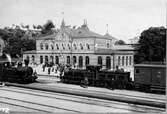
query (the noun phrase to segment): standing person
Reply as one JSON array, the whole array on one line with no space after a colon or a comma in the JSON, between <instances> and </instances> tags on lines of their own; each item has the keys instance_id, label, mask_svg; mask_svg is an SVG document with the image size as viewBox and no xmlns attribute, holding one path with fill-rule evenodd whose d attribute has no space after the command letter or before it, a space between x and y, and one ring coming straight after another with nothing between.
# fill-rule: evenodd
<instances>
[{"instance_id":1,"label":"standing person","mask_svg":"<svg viewBox=\"0 0 167 114\"><path fill-rule=\"evenodd\" d=\"M87 89L88 86L88 77L85 77L84 84Z\"/></svg>"},{"instance_id":2,"label":"standing person","mask_svg":"<svg viewBox=\"0 0 167 114\"><path fill-rule=\"evenodd\" d=\"M111 89L114 90L115 88L115 81L114 77L112 77L111 82Z\"/></svg>"},{"instance_id":3,"label":"standing person","mask_svg":"<svg viewBox=\"0 0 167 114\"><path fill-rule=\"evenodd\" d=\"M52 66L52 72L54 72L54 66Z\"/></svg>"},{"instance_id":4,"label":"standing person","mask_svg":"<svg viewBox=\"0 0 167 114\"><path fill-rule=\"evenodd\" d=\"M81 87L86 88L88 87L88 77L84 77L83 81L82 79L81 82Z\"/></svg>"},{"instance_id":5,"label":"standing person","mask_svg":"<svg viewBox=\"0 0 167 114\"><path fill-rule=\"evenodd\" d=\"M48 70L48 74L50 74L51 68L49 66Z\"/></svg>"},{"instance_id":6,"label":"standing person","mask_svg":"<svg viewBox=\"0 0 167 114\"><path fill-rule=\"evenodd\" d=\"M64 65L60 65L60 77L63 76L64 69Z\"/></svg>"}]
</instances>

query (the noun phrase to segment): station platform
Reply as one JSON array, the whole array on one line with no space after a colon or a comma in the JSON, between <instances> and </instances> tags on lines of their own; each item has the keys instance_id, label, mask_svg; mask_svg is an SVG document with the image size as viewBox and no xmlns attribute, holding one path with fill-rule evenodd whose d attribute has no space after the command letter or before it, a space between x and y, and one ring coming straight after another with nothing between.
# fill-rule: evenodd
<instances>
[{"instance_id":1,"label":"station platform","mask_svg":"<svg viewBox=\"0 0 167 114\"><path fill-rule=\"evenodd\" d=\"M49 79L49 83L43 83L37 82L39 83L25 84L7 83L4 84L8 86L13 86L25 88L32 89L40 90L44 91L53 92L67 94L75 95L79 96L95 98L101 99L114 101L123 102L131 104L142 105L156 107L161 108L165 108L166 100L166 95L153 94L149 93L145 93L136 91L122 90L112 90L104 88L92 87L84 88L78 85L76 85L60 83L53 81L53 84Z\"/></svg>"}]
</instances>

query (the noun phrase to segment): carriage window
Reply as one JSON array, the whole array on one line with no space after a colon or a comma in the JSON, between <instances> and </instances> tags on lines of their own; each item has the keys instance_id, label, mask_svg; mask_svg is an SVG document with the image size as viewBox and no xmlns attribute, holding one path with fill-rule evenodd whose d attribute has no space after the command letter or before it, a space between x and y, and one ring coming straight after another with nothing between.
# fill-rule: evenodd
<instances>
[{"instance_id":1,"label":"carriage window","mask_svg":"<svg viewBox=\"0 0 167 114\"><path fill-rule=\"evenodd\" d=\"M136 73L139 73L139 69L136 69Z\"/></svg>"}]
</instances>

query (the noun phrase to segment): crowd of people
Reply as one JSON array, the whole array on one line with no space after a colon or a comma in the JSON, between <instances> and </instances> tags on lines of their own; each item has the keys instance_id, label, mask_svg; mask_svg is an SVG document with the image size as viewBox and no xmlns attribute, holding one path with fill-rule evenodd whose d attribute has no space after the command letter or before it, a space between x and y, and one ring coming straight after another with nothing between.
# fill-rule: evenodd
<instances>
[{"instance_id":1,"label":"crowd of people","mask_svg":"<svg viewBox=\"0 0 167 114\"><path fill-rule=\"evenodd\" d=\"M60 64L46 63L41 64L31 63L30 65L33 69L36 73L37 71L37 74L54 75L52 76L63 76L64 75L64 71L71 69L71 66L69 65Z\"/></svg>"}]
</instances>

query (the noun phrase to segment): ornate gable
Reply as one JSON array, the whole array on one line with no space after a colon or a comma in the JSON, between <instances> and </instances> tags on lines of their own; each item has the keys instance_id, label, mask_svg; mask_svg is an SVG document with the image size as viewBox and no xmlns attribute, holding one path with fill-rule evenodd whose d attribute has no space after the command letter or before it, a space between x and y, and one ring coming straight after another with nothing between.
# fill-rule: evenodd
<instances>
[{"instance_id":1,"label":"ornate gable","mask_svg":"<svg viewBox=\"0 0 167 114\"><path fill-rule=\"evenodd\" d=\"M62 31L59 31L55 37L56 40L69 41L70 40L70 36L65 32L61 30Z\"/></svg>"}]
</instances>

